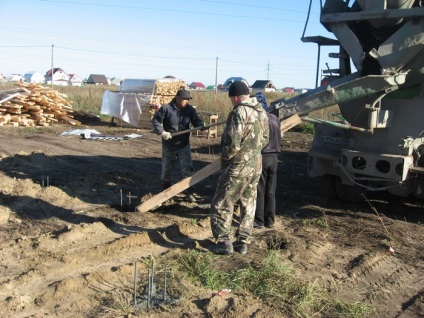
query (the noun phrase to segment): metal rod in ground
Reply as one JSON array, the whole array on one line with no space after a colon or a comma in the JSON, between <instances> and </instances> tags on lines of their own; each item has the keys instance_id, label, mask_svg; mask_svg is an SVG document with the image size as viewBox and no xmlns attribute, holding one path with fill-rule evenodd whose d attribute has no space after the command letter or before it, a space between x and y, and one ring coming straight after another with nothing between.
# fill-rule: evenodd
<instances>
[{"instance_id":1,"label":"metal rod in ground","mask_svg":"<svg viewBox=\"0 0 424 318\"><path fill-rule=\"evenodd\" d=\"M129 208L131 205L131 193L130 191L128 195L129 201Z\"/></svg>"},{"instance_id":2,"label":"metal rod in ground","mask_svg":"<svg viewBox=\"0 0 424 318\"><path fill-rule=\"evenodd\" d=\"M154 258L152 261L152 265L150 277L150 293L151 297L150 298L150 303L155 294L154 289Z\"/></svg>"},{"instance_id":3,"label":"metal rod in ground","mask_svg":"<svg viewBox=\"0 0 424 318\"><path fill-rule=\"evenodd\" d=\"M42 175L42 186L44 189L44 175Z\"/></svg>"},{"instance_id":4,"label":"metal rod in ground","mask_svg":"<svg viewBox=\"0 0 424 318\"><path fill-rule=\"evenodd\" d=\"M148 272L148 291L147 295L148 293L147 302L147 308L150 308L150 304L151 292L151 272L149 267Z\"/></svg>"},{"instance_id":5,"label":"metal rod in ground","mask_svg":"<svg viewBox=\"0 0 424 318\"><path fill-rule=\"evenodd\" d=\"M164 274L164 286L163 301L167 300L166 299L166 295L167 281L167 268L165 265Z\"/></svg>"},{"instance_id":6,"label":"metal rod in ground","mask_svg":"<svg viewBox=\"0 0 424 318\"><path fill-rule=\"evenodd\" d=\"M121 188L120 190L120 200L121 212L123 212L123 193Z\"/></svg>"},{"instance_id":7,"label":"metal rod in ground","mask_svg":"<svg viewBox=\"0 0 424 318\"><path fill-rule=\"evenodd\" d=\"M152 294L155 293L154 284L154 278L155 266L155 262L153 258L152 260Z\"/></svg>"},{"instance_id":8,"label":"metal rod in ground","mask_svg":"<svg viewBox=\"0 0 424 318\"><path fill-rule=\"evenodd\" d=\"M136 285L137 277L137 263L135 260L134 265L134 303L133 305L135 308L136 304L136 291L137 283Z\"/></svg>"},{"instance_id":9,"label":"metal rod in ground","mask_svg":"<svg viewBox=\"0 0 424 318\"><path fill-rule=\"evenodd\" d=\"M49 176L45 177L47 178L47 185L45 186L49 187Z\"/></svg>"}]
</instances>

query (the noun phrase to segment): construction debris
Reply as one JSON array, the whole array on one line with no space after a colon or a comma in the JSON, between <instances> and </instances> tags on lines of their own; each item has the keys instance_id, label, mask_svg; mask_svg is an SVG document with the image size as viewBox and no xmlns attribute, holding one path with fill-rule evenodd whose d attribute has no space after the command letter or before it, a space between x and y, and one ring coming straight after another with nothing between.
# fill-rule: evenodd
<instances>
[{"instance_id":1,"label":"construction debris","mask_svg":"<svg viewBox=\"0 0 424 318\"><path fill-rule=\"evenodd\" d=\"M80 125L81 123L73 118L73 111L71 103L66 100L66 95L59 93L55 90L44 86L30 83L18 83L19 88L0 92L0 126L6 125L11 126L49 126L58 123L64 123L72 125Z\"/></svg>"}]
</instances>

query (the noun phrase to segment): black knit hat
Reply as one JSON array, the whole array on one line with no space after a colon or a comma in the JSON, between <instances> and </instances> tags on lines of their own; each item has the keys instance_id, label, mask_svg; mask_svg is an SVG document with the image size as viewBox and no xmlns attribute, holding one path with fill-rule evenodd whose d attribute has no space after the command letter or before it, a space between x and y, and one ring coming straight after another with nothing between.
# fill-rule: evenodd
<instances>
[{"instance_id":1,"label":"black knit hat","mask_svg":"<svg viewBox=\"0 0 424 318\"><path fill-rule=\"evenodd\" d=\"M190 92L184 89L180 89L180 91L179 89L176 95L177 96L181 97L183 99L192 99Z\"/></svg>"},{"instance_id":2,"label":"black knit hat","mask_svg":"<svg viewBox=\"0 0 424 318\"><path fill-rule=\"evenodd\" d=\"M244 95L249 95L250 93L249 89L245 83L240 81L234 81L229 88L229 97Z\"/></svg>"}]
</instances>

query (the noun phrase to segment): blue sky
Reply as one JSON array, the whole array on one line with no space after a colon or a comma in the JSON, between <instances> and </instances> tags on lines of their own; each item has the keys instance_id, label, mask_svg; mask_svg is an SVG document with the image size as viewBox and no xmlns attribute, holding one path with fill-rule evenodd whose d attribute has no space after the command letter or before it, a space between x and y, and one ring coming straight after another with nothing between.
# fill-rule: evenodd
<instances>
[{"instance_id":1,"label":"blue sky","mask_svg":"<svg viewBox=\"0 0 424 318\"><path fill-rule=\"evenodd\" d=\"M301 42L310 0L287 1L237 0L220 1L196 0L157 0L153 1L107 0L0 0L0 72L6 75L37 71L43 74L52 66L61 68L68 73L75 74L84 79L91 74L103 74L110 78L116 77L150 79L172 75L183 80L188 84L192 82L201 82L206 85L221 84L230 76L243 76L251 85L256 80L270 79L279 88L290 86L301 88L314 88L315 82L317 48L315 44ZM310 19L305 35L329 35L319 22L319 0L313 0ZM337 68L336 61L327 57L330 51L322 50L320 68Z\"/></svg>"}]
</instances>

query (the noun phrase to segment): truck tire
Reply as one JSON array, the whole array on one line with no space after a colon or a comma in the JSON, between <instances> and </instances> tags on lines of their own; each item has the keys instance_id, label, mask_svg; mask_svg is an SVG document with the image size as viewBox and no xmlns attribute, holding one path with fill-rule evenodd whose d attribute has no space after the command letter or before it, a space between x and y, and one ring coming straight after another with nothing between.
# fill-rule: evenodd
<instances>
[{"instance_id":1,"label":"truck tire","mask_svg":"<svg viewBox=\"0 0 424 318\"><path fill-rule=\"evenodd\" d=\"M337 192L336 194L335 180L336 176L328 174L324 174L326 175L322 175L319 179L319 189L321 194L327 198L332 199L338 199Z\"/></svg>"},{"instance_id":2,"label":"truck tire","mask_svg":"<svg viewBox=\"0 0 424 318\"><path fill-rule=\"evenodd\" d=\"M339 199L346 202L357 203L364 201L364 199L363 195L364 191L354 186L343 184L340 177L336 176L335 179L335 191Z\"/></svg>"}]
</instances>

